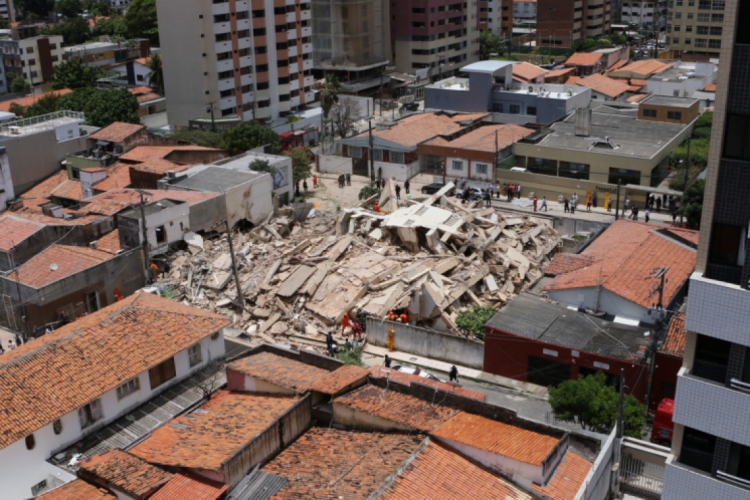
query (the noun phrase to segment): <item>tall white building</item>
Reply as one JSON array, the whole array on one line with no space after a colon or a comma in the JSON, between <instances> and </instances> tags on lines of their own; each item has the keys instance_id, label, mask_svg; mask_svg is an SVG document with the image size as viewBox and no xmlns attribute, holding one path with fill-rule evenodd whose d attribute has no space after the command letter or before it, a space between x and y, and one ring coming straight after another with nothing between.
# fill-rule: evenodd
<instances>
[{"instance_id":1,"label":"tall white building","mask_svg":"<svg viewBox=\"0 0 750 500\"><path fill-rule=\"evenodd\" d=\"M687 332L683 366L678 374L674 412L675 428L671 455L667 462L663 500L750 500L750 253L748 249L748 230L750 214L747 191L750 181L750 98L747 70L750 65L750 2L743 0L721 0L718 6L725 10L719 72L696 269L690 280L685 325ZM699 0L699 8L711 10L716 2Z\"/></svg>"},{"instance_id":2,"label":"tall white building","mask_svg":"<svg viewBox=\"0 0 750 500\"><path fill-rule=\"evenodd\" d=\"M513 5L513 17L516 22L531 21L535 21L537 14L537 4L536 0L514 0Z\"/></svg>"},{"instance_id":3,"label":"tall white building","mask_svg":"<svg viewBox=\"0 0 750 500\"><path fill-rule=\"evenodd\" d=\"M236 116L246 121L254 119L269 122L301 109L313 101L311 5L307 0L236 0L191 0L187 1L157 0L157 6L164 76L168 118L171 125L186 127L190 119L211 117L211 109L217 118Z\"/></svg>"}]
</instances>

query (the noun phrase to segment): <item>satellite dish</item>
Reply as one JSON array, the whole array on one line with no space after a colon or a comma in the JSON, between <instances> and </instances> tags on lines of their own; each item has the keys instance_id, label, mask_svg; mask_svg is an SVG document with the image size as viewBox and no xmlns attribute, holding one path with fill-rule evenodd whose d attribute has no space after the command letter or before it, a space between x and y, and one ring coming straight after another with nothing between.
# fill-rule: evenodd
<instances>
[{"instance_id":1,"label":"satellite dish","mask_svg":"<svg viewBox=\"0 0 750 500\"><path fill-rule=\"evenodd\" d=\"M56 271L58 269L58 265L56 263L52 263L50 266L50 270L52 271Z\"/></svg>"}]
</instances>

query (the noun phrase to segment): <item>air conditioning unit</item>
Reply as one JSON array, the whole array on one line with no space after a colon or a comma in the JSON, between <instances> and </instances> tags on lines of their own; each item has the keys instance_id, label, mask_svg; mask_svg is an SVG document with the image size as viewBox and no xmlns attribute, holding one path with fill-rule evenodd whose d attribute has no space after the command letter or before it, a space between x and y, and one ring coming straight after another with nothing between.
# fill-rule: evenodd
<instances>
[{"instance_id":1,"label":"air conditioning unit","mask_svg":"<svg viewBox=\"0 0 750 500\"><path fill-rule=\"evenodd\" d=\"M175 172L170 170L171 171L167 171L167 179L172 180L173 180L176 178L176 174Z\"/></svg>"}]
</instances>

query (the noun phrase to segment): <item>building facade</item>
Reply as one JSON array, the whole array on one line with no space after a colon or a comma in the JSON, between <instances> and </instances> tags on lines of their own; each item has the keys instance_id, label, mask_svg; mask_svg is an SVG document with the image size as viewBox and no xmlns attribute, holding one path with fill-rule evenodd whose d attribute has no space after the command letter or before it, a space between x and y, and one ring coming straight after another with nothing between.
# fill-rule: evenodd
<instances>
[{"instance_id":1,"label":"building facade","mask_svg":"<svg viewBox=\"0 0 750 500\"><path fill-rule=\"evenodd\" d=\"M610 33L612 21L612 0L581 0L566 2L561 2L557 0L537 0L537 33L536 37L538 45L565 48L571 47L575 40L605 36Z\"/></svg>"},{"instance_id":2,"label":"building facade","mask_svg":"<svg viewBox=\"0 0 750 500\"><path fill-rule=\"evenodd\" d=\"M314 100L313 79L311 4L300 0L277 1L245 0L236 1L202 0L187 3L159 0L157 6L166 93L169 97L167 111L170 124L187 128L189 120L196 118L237 116L243 120L258 120L268 123L301 109Z\"/></svg>"},{"instance_id":3,"label":"building facade","mask_svg":"<svg viewBox=\"0 0 750 500\"><path fill-rule=\"evenodd\" d=\"M513 3L513 19L520 21L535 21L537 16L537 0L515 0Z\"/></svg>"},{"instance_id":4,"label":"building facade","mask_svg":"<svg viewBox=\"0 0 750 500\"><path fill-rule=\"evenodd\" d=\"M479 60L479 32L480 26L479 1L455 2L455 0L430 0L425 2L414 0L395 2L391 7L391 34L393 57L397 71L412 74L417 70L429 68L433 81L456 74L461 67Z\"/></svg>"},{"instance_id":5,"label":"building facade","mask_svg":"<svg viewBox=\"0 0 750 500\"><path fill-rule=\"evenodd\" d=\"M685 55L690 55L696 58L718 57L722 46L723 24L725 17L726 0L670 0L667 16L666 35L666 47L670 50L672 58L679 58Z\"/></svg>"},{"instance_id":6,"label":"building facade","mask_svg":"<svg viewBox=\"0 0 750 500\"><path fill-rule=\"evenodd\" d=\"M712 2L710 7L719 6L725 18L720 57L725 63L719 69L715 108L696 270L691 278L685 320L686 335L684 361L678 376L673 420L675 424L671 455L666 464L663 499L750 499L750 431L746 417L750 411L750 332L748 328L750 301L748 286L750 278L750 252L746 251L750 216L743 187L750 181L750 151L747 146L750 140L750 103L746 70L750 65L750 32L746 29L750 16L750 3L731 0L726 2ZM713 10L697 11L713 14Z\"/></svg>"},{"instance_id":7,"label":"building facade","mask_svg":"<svg viewBox=\"0 0 750 500\"><path fill-rule=\"evenodd\" d=\"M15 40L8 38L0 39L0 50L2 54L4 71L6 79L10 80L9 74L14 73L24 79L33 87L37 85L51 81L53 74L53 67L63 61L63 37L59 35L45 36Z\"/></svg>"},{"instance_id":8,"label":"building facade","mask_svg":"<svg viewBox=\"0 0 750 500\"><path fill-rule=\"evenodd\" d=\"M668 0L660 0L656 1L652 0L637 1L631 0L622 2L621 24L637 23L642 29L649 30L654 30L658 26L659 31L665 30L668 7Z\"/></svg>"},{"instance_id":9,"label":"building facade","mask_svg":"<svg viewBox=\"0 0 750 500\"><path fill-rule=\"evenodd\" d=\"M515 15L515 6L512 0L485 0L480 2L480 11L479 15L480 21L480 31L489 30L503 39L510 39L512 35L513 26Z\"/></svg>"}]
</instances>

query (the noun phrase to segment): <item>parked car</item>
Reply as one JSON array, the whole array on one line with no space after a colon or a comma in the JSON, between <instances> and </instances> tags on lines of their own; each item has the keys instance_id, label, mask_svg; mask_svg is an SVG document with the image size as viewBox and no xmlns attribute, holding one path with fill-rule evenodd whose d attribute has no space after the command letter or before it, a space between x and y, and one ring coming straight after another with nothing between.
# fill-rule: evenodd
<instances>
[{"instance_id":1,"label":"parked car","mask_svg":"<svg viewBox=\"0 0 750 500\"><path fill-rule=\"evenodd\" d=\"M423 186L421 189L421 193L426 194L433 194L437 192L445 186L445 184L439 183L433 183Z\"/></svg>"},{"instance_id":2,"label":"parked car","mask_svg":"<svg viewBox=\"0 0 750 500\"><path fill-rule=\"evenodd\" d=\"M483 199L484 193L482 189L471 187L460 190L456 190L456 197L460 199L464 199L468 201L472 201L479 200Z\"/></svg>"},{"instance_id":3,"label":"parked car","mask_svg":"<svg viewBox=\"0 0 750 500\"><path fill-rule=\"evenodd\" d=\"M405 373L416 375L433 381L442 382L439 378L428 372L417 368L397 365L392 367L392 369Z\"/></svg>"}]
</instances>

